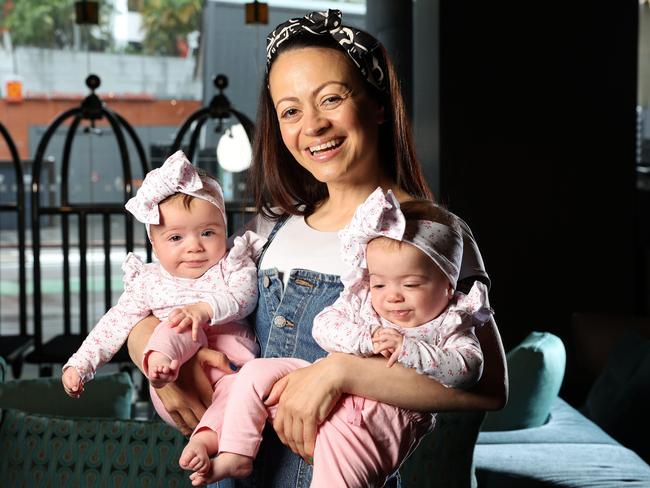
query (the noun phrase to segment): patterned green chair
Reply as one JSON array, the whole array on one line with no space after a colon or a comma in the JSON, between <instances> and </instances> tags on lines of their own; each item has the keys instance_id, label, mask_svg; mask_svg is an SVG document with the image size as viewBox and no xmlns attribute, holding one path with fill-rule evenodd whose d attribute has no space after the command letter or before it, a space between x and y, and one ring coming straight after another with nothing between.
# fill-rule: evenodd
<instances>
[{"instance_id":1,"label":"patterned green chair","mask_svg":"<svg viewBox=\"0 0 650 488\"><path fill-rule=\"evenodd\" d=\"M174 429L159 421L116 420L93 418L71 418L32 414L14 410L4 410L0 430L0 487L78 487L179 487L190 486L187 474L178 467L178 459L186 440Z\"/></svg>"},{"instance_id":2,"label":"patterned green chair","mask_svg":"<svg viewBox=\"0 0 650 488\"><path fill-rule=\"evenodd\" d=\"M0 468L0 487L24 488L53 487L181 487L190 486L188 474L180 469L177 462L187 440L178 432L161 421L138 421L129 419L133 388L129 375L123 373L99 376L87 386L82 398L75 400L67 398L63 392L58 378L44 378L3 382L6 366L0 357ZM80 412L94 417L80 416Z\"/></svg>"}]
</instances>

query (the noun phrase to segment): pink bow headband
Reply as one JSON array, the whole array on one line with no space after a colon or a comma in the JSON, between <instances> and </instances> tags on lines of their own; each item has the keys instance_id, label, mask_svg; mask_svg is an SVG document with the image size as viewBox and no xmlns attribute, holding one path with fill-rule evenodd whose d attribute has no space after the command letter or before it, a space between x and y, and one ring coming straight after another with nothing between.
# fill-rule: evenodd
<instances>
[{"instance_id":1,"label":"pink bow headband","mask_svg":"<svg viewBox=\"0 0 650 488\"><path fill-rule=\"evenodd\" d=\"M161 167L150 171L146 176L136 195L125 204L126 209L134 215L136 219L146 225L147 232L150 238L150 225L156 225L160 223L160 217L158 204L166 198L177 193L187 194L207 201L217 207L223 217L224 225L227 223L223 193L221 188L217 181L210 177L201 175L186 157L184 153L179 150L168 158Z\"/></svg>"},{"instance_id":2,"label":"pink bow headband","mask_svg":"<svg viewBox=\"0 0 650 488\"><path fill-rule=\"evenodd\" d=\"M352 268L341 278L345 286L352 286L365 276L367 266L366 259L366 249L368 242L377 237L385 237L411 244L423 252L439 267L455 289L459 277L463 248L463 240L461 234L449 226L435 222L419 220L416 233L411 239L404 239L406 222L398 201L390 189L386 194L379 186L357 209L349 225L338 233L342 244L342 259Z\"/></svg>"}]
</instances>

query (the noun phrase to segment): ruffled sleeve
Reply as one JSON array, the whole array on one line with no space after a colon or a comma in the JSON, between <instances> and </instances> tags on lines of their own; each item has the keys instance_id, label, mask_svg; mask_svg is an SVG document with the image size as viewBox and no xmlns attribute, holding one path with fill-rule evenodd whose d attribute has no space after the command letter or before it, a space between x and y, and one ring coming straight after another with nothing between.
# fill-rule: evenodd
<instances>
[{"instance_id":1,"label":"ruffled sleeve","mask_svg":"<svg viewBox=\"0 0 650 488\"><path fill-rule=\"evenodd\" d=\"M405 333L399 360L402 365L413 368L449 387L467 388L473 386L481 377L483 366L483 356L478 339L475 334L475 326L480 326L490 319L494 312L489 305L487 288L483 283L476 281L468 294L457 293L447 310L440 316L438 324L431 330L435 333L431 336Z\"/></svg>"},{"instance_id":2,"label":"ruffled sleeve","mask_svg":"<svg viewBox=\"0 0 650 488\"><path fill-rule=\"evenodd\" d=\"M210 325L216 325L243 318L252 313L257 304L257 271L256 262L260 255L263 247L267 240L252 231L247 231L241 236L235 238L232 247L219 264L220 273L223 278L223 285L215 287L214 292L202 299L210 305L213 311Z\"/></svg>"},{"instance_id":3,"label":"ruffled sleeve","mask_svg":"<svg viewBox=\"0 0 650 488\"><path fill-rule=\"evenodd\" d=\"M260 236L252 231L247 231L241 236L235 237L233 244L228 253L223 259L222 269L227 273L248 266L252 263L256 263L267 240L266 238Z\"/></svg>"},{"instance_id":4,"label":"ruffled sleeve","mask_svg":"<svg viewBox=\"0 0 650 488\"><path fill-rule=\"evenodd\" d=\"M457 314L464 319L469 317L473 320L467 322L469 326L478 326L482 325L489 320L494 314L494 310L489 306L488 290L487 286L483 283L479 281L475 281L468 294L459 293L455 303L450 306L449 312Z\"/></svg>"},{"instance_id":5,"label":"ruffled sleeve","mask_svg":"<svg viewBox=\"0 0 650 488\"><path fill-rule=\"evenodd\" d=\"M142 273L145 267L145 264L140 257L130 251L127 255L122 265L124 289L126 291L132 291L132 288L136 280Z\"/></svg>"}]
</instances>

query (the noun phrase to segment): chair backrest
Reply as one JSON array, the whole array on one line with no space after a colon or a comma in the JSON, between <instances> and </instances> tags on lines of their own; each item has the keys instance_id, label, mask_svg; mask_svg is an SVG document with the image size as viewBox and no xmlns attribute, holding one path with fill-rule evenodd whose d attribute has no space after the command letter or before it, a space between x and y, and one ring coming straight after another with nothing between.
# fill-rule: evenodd
<instances>
[{"instance_id":1,"label":"chair backrest","mask_svg":"<svg viewBox=\"0 0 650 488\"><path fill-rule=\"evenodd\" d=\"M102 263L102 282L97 284L97 288L103 288L104 312L112 305L111 253L117 244L124 247L126 253L134 250L134 220L124 207L125 202L133 195L133 179L128 147L123 131L129 135L139 157L142 174L146 174L149 168L141 142L132 127L120 116L107 110L92 93L80 106L60 114L47 129L37 147L32 174L31 203L34 288L33 294L34 310L35 345L37 350L43 343L43 307L46 301L43 297L43 290L48 279L46 273L55 261L59 261L62 269L62 308L64 335L72 335L73 313L73 295L78 295L78 309L79 335L84 336L88 333L90 292L94 285L89 274L89 264ZM73 142L83 121L89 119L89 126L83 130L92 138L103 129L95 127L95 120L106 119L116 139L121 176L112 183L121 190L116 202L102 202L84 201L78 188L71 190L71 181L74 177L71 162L73 158ZM56 131L67 119L71 119L65 138L61 159L57 169L58 203L54 201L44 202L40 195L46 189L40 180L46 149ZM44 240L44 217L60 221L61 241L59 259L43 260ZM123 224L123 234L118 242L113 233L113 220L121 220ZM101 226L94 226L93 230L101 229L101 238L93 242L89 230L98 218L101 222ZM92 97L94 112L89 115L86 103ZM145 239L147 258L151 261L151 250L149 242ZM78 272L73 276L73 268L77 268L78 256ZM46 229L51 234L53 229Z\"/></svg>"},{"instance_id":2,"label":"chair backrest","mask_svg":"<svg viewBox=\"0 0 650 488\"><path fill-rule=\"evenodd\" d=\"M0 134L4 140L8 148L11 155L10 167L9 171L13 173L13 179L16 189L13 199L10 191L2 194L3 198L0 202L0 212L14 214L16 220L16 224L18 255L18 285L19 307L19 330L21 336L27 336L27 310L26 287L25 222L25 196L23 180L23 173L18 152L14 142L10 134L3 124L0 122Z\"/></svg>"}]
</instances>

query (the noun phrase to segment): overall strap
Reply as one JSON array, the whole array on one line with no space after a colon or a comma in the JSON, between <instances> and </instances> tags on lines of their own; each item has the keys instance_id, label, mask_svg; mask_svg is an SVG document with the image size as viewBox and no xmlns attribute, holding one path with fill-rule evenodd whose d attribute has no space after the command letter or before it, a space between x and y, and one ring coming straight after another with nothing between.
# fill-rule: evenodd
<instances>
[{"instance_id":1,"label":"overall strap","mask_svg":"<svg viewBox=\"0 0 650 488\"><path fill-rule=\"evenodd\" d=\"M278 219L275 224L269 235L260 255L257 261L259 263L261 263L264 256L270 244L274 238L277 233L288 220L290 218L291 214L285 214Z\"/></svg>"}]
</instances>

